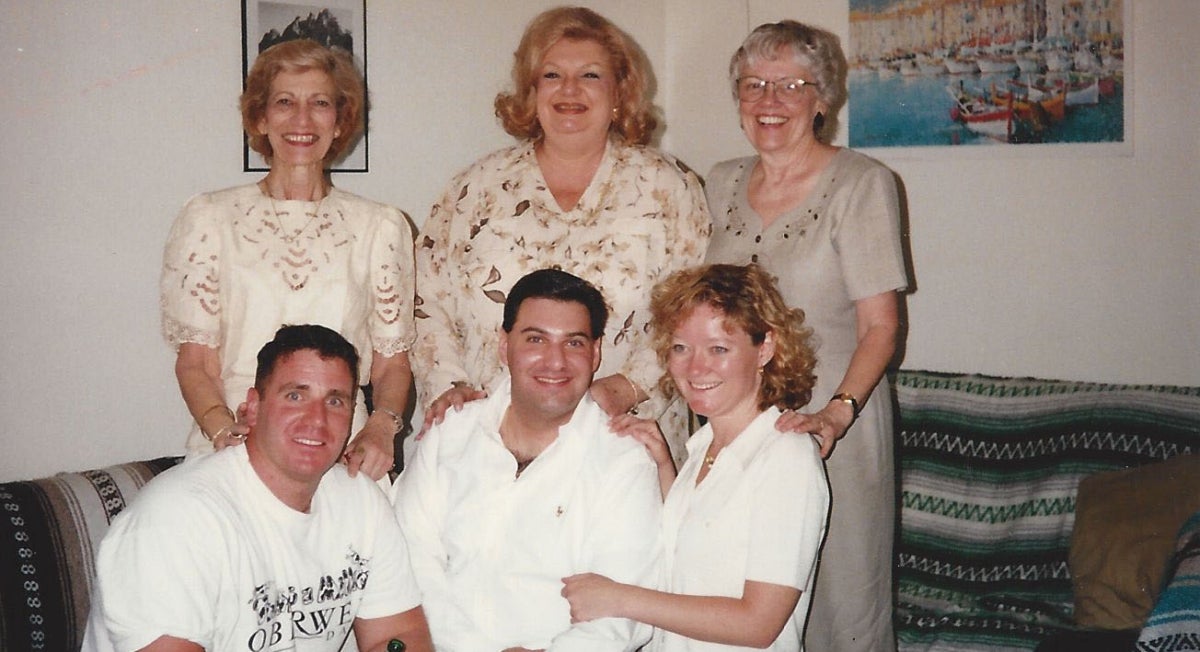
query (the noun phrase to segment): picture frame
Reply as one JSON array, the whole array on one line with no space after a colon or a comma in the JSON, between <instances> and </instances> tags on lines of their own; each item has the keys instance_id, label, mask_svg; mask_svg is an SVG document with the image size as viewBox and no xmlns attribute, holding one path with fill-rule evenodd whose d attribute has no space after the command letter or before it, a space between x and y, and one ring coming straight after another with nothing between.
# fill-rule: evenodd
<instances>
[{"instance_id":1,"label":"picture frame","mask_svg":"<svg viewBox=\"0 0 1200 652\"><path fill-rule=\"evenodd\" d=\"M905 158L1060 156L1132 156L1134 75L1131 0L1026 0L999 4L982 0L943 0L935 2L884 0L847 0L850 20L846 52L848 67L848 145L872 155Z\"/></svg>"},{"instance_id":2,"label":"picture frame","mask_svg":"<svg viewBox=\"0 0 1200 652\"><path fill-rule=\"evenodd\" d=\"M363 77L364 87L368 86L366 0L325 0L317 3L276 0L242 0L242 68L243 90L246 76L260 51L276 43L297 38L311 38L324 44L349 50ZM331 165L330 172L365 173L369 171L369 130L365 124L363 134L348 153ZM249 147L248 137L243 133L243 172L266 172L269 168L266 161Z\"/></svg>"}]
</instances>

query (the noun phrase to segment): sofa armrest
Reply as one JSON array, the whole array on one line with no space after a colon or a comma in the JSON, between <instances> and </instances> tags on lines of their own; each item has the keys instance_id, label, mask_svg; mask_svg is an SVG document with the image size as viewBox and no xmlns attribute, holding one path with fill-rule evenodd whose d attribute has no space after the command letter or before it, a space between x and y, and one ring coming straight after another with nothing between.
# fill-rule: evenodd
<instances>
[{"instance_id":1,"label":"sofa armrest","mask_svg":"<svg viewBox=\"0 0 1200 652\"><path fill-rule=\"evenodd\" d=\"M79 650L90 607L95 552L111 521L152 477L178 463L181 458L167 457L145 461L128 463L97 470L60 474L46 478L0 484L0 650Z\"/></svg>"}]
</instances>

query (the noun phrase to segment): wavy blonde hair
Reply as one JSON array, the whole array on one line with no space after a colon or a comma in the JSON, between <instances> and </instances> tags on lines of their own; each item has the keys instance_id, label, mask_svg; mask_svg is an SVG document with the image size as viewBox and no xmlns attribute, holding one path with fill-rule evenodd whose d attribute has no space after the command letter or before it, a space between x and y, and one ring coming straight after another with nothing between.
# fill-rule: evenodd
<instances>
[{"instance_id":1,"label":"wavy blonde hair","mask_svg":"<svg viewBox=\"0 0 1200 652\"><path fill-rule=\"evenodd\" d=\"M723 314L727 329L739 328L746 332L756 346L764 343L767 333L774 333L775 353L763 368L758 404L760 411L774 405L782 409L799 409L809 402L816 378L813 372L816 360L809 343L811 332L806 326L803 311L786 305L772 278L756 264L742 266L714 264L679 271L656 285L652 293L650 322L653 346L661 364L666 367L675 331L699 305L707 305ZM668 372L658 382L665 395L672 396L678 391Z\"/></svg>"},{"instance_id":2,"label":"wavy blonde hair","mask_svg":"<svg viewBox=\"0 0 1200 652\"><path fill-rule=\"evenodd\" d=\"M272 82L280 72L292 73L319 70L328 74L334 85L338 112L336 128L339 135L335 137L324 157L324 162L329 163L340 157L357 138L364 128L366 99L364 82L351 56L343 50L327 48L310 39L296 39L276 44L259 54L246 78L245 89L240 97L243 130L247 135L250 147L269 163L273 156L273 149L266 134L259 132L258 125L265 115Z\"/></svg>"},{"instance_id":3,"label":"wavy blonde hair","mask_svg":"<svg viewBox=\"0 0 1200 652\"><path fill-rule=\"evenodd\" d=\"M536 98L538 74L545 53L561 39L592 41L602 46L609 55L609 64L616 77L616 114L610 126L610 133L616 134L624 144L648 144L657 125L653 107L648 98L649 68L643 55L631 38L598 13L583 7L560 7L540 13L529 24L514 55L512 71L512 90L498 94L494 102L495 113L507 133L519 139L539 140L545 135L536 114Z\"/></svg>"}]
</instances>

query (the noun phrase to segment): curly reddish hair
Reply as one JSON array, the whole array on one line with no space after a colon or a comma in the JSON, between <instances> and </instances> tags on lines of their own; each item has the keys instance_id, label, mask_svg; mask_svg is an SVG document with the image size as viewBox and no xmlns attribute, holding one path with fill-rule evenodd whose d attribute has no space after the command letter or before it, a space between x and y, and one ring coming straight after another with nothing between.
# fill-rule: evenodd
<instances>
[{"instance_id":1,"label":"curly reddish hair","mask_svg":"<svg viewBox=\"0 0 1200 652\"><path fill-rule=\"evenodd\" d=\"M600 14L583 7L560 7L540 13L529 24L514 55L512 71L512 90L497 95L494 104L495 113L507 133L519 139L539 140L545 135L536 114L536 95L538 74L545 53L561 39L592 41L602 46L609 55L609 62L617 81L616 115L609 129L625 144L646 145L658 123L648 96L649 78L649 65L632 39Z\"/></svg>"},{"instance_id":2,"label":"curly reddish hair","mask_svg":"<svg viewBox=\"0 0 1200 652\"><path fill-rule=\"evenodd\" d=\"M739 328L748 334L755 345L761 345L769 332L774 335L775 353L763 368L758 404L760 411L774 405L782 409L799 409L809 402L816 378L813 372L816 360L810 345L811 330L805 326L804 311L786 305L772 278L756 264L742 266L715 264L678 271L653 288L650 309L652 342L660 363L666 368L675 331L700 305L708 305L723 315L727 329ZM658 385L668 397L678 391L669 373L662 376Z\"/></svg>"}]
</instances>

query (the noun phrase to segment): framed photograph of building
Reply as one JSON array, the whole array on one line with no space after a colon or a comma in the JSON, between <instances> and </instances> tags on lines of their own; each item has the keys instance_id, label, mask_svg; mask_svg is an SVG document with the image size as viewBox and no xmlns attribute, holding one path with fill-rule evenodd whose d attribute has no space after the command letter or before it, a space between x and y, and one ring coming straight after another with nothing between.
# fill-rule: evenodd
<instances>
[{"instance_id":1,"label":"framed photograph of building","mask_svg":"<svg viewBox=\"0 0 1200 652\"><path fill-rule=\"evenodd\" d=\"M1004 146L1006 150L1039 149L1025 145L1090 145L1114 153L1131 153L1132 73L1128 7L1132 0L850 0L848 48L849 146L859 148Z\"/></svg>"},{"instance_id":2,"label":"framed photograph of building","mask_svg":"<svg viewBox=\"0 0 1200 652\"><path fill-rule=\"evenodd\" d=\"M367 83L366 10L366 0L329 0L319 3L255 0L242 0L243 54L243 80L260 52L279 42L300 38L309 38L330 47L336 47L350 52ZM368 172L369 129L365 129L363 134L353 148L330 168L335 172ZM250 149L244 137L243 148L244 171L265 171L269 168L260 155Z\"/></svg>"}]
</instances>

